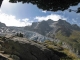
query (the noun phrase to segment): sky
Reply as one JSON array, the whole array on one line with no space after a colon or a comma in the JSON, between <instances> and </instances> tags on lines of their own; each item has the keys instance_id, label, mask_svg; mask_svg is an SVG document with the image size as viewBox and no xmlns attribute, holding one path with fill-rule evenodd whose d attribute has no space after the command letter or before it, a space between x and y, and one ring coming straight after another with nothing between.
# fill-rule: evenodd
<instances>
[{"instance_id":1,"label":"sky","mask_svg":"<svg viewBox=\"0 0 80 60\"><path fill-rule=\"evenodd\" d=\"M43 11L43 10L38 8L36 5L28 4L27 3L23 4L21 2L19 3L13 3L7 2L10 0L4 0L0 9L0 22L4 23L8 26L19 26L17 27L27 26L32 24L32 22L39 22L45 20L45 21L49 19L51 19L55 21L59 21L57 20L61 19L65 20L71 23L72 24L78 24L80 27L80 13L72 12L67 11L69 10L61 11L54 12L48 11ZM78 5L74 7L70 7L70 8L76 10L79 6L80 8L80 4L78 4Z\"/></svg>"}]
</instances>

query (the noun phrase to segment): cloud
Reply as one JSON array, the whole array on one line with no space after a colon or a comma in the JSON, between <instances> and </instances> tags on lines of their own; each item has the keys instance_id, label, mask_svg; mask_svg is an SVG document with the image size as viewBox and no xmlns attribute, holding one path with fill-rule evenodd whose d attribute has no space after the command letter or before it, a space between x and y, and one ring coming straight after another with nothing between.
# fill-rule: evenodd
<instances>
[{"instance_id":1,"label":"cloud","mask_svg":"<svg viewBox=\"0 0 80 60\"><path fill-rule=\"evenodd\" d=\"M3 13L0 9L0 22L4 23L8 26L18 26L18 27L22 26L31 25L33 21L31 21L27 18L21 19L16 19L16 16L10 15Z\"/></svg>"},{"instance_id":2,"label":"cloud","mask_svg":"<svg viewBox=\"0 0 80 60\"><path fill-rule=\"evenodd\" d=\"M15 6L16 3L13 3L13 4L8 1L10 0L3 0L2 7L9 8L13 8L11 7ZM6 7L6 5L7 5L7 6Z\"/></svg>"},{"instance_id":3,"label":"cloud","mask_svg":"<svg viewBox=\"0 0 80 60\"><path fill-rule=\"evenodd\" d=\"M33 19L37 19L39 21L45 20L45 21L49 19L51 19L55 21L58 21L60 19L66 20L68 19L63 16L56 14L50 14L52 15L42 16L37 16Z\"/></svg>"},{"instance_id":4,"label":"cloud","mask_svg":"<svg viewBox=\"0 0 80 60\"><path fill-rule=\"evenodd\" d=\"M41 12L46 13L48 11L43 11Z\"/></svg>"}]
</instances>

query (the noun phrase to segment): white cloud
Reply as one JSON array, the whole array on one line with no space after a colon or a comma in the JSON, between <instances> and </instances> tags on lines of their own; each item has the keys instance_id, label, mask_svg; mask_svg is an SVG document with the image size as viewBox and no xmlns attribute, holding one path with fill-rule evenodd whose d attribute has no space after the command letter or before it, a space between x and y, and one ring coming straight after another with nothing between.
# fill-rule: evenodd
<instances>
[{"instance_id":1,"label":"white cloud","mask_svg":"<svg viewBox=\"0 0 80 60\"><path fill-rule=\"evenodd\" d=\"M41 12L46 13L48 11L43 11Z\"/></svg>"},{"instance_id":2,"label":"white cloud","mask_svg":"<svg viewBox=\"0 0 80 60\"><path fill-rule=\"evenodd\" d=\"M11 12L15 9L19 7L18 4L20 3L15 4L17 3L10 3L9 0L3 0L3 2L1 6L1 10L3 11L10 12L11 9Z\"/></svg>"},{"instance_id":3,"label":"white cloud","mask_svg":"<svg viewBox=\"0 0 80 60\"><path fill-rule=\"evenodd\" d=\"M13 8L11 7L15 6L16 3L13 3L13 4L8 1L10 0L3 0L2 7L9 8Z\"/></svg>"},{"instance_id":4,"label":"white cloud","mask_svg":"<svg viewBox=\"0 0 80 60\"><path fill-rule=\"evenodd\" d=\"M8 26L18 26L18 27L22 26L31 25L33 21L31 21L27 18L23 19L16 19L16 17L12 15L10 15L3 13L0 9L0 22L4 23Z\"/></svg>"},{"instance_id":5,"label":"white cloud","mask_svg":"<svg viewBox=\"0 0 80 60\"><path fill-rule=\"evenodd\" d=\"M37 19L39 21L45 20L45 21L49 19L51 19L55 21L58 21L60 19L66 20L68 19L63 16L55 14L50 14L52 15L42 16L37 16L33 19Z\"/></svg>"}]
</instances>

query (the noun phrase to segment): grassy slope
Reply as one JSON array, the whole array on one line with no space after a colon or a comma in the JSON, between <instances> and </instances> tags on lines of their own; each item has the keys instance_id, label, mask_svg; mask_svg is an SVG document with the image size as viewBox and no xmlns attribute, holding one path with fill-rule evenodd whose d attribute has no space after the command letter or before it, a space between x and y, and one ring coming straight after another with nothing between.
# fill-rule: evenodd
<instances>
[{"instance_id":1,"label":"grassy slope","mask_svg":"<svg viewBox=\"0 0 80 60\"><path fill-rule=\"evenodd\" d=\"M80 44L80 31L75 31L75 29L69 37L62 35L61 31L58 31L56 35L56 39L57 37L59 39L72 45L76 44Z\"/></svg>"},{"instance_id":2,"label":"grassy slope","mask_svg":"<svg viewBox=\"0 0 80 60\"><path fill-rule=\"evenodd\" d=\"M46 40L44 43L47 48L50 49L62 59L65 59L63 60L67 59L74 60L72 59L77 59L77 57L74 53L69 51L69 49L64 48L59 45L61 44L55 44L54 42Z\"/></svg>"},{"instance_id":3,"label":"grassy slope","mask_svg":"<svg viewBox=\"0 0 80 60\"><path fill-rule=\"evenodd\" d=\"M62 42L66 42L67 43L73 48L74 48L75 53L78 49L80 52L80 31L77 31L73 30L71 35L69 37L65 36L60 32L62 31L58 31L56 35L56 38L60 39Z\"/></svg>"}]
</instances>

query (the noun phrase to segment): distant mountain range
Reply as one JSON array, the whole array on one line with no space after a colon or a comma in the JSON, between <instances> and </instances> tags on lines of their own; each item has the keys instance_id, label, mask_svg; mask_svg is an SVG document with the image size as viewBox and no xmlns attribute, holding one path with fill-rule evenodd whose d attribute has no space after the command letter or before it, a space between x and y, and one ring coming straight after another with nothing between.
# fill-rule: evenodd
<instances>
[{"instance_id":1,"label":"distant mountain range","mask_svg":"<svg viewBox=\"0 0 80 60\"><path fill-rule=\"evenodd\" d=\"M33 22L31 26L19 27L9 27L5 25L5 24L0 22L0 34L1 32L0 36L2 34L8 34L6 33L10 34L23 33L25 38L26 37L27 37L31 39L32 40L36 40L40 41L41 40L42 41L43 39L43 41L47 39L51 40L51 39L55 37L53 36L55 36L57 32L61 30L61 33L66 36L70 36L73 30L75 30L80 31L80 27L76 24L71 25L71 24L64 20L61 20L61 19L57 21L54 21L50 19L46 20L48 21L44 21L44 20L40 22Z\"/></svg>"},{"instance_id":2,"label":"distant mountain range","mask_svg":"<svg viewBox=\"0 0 80 60\"><path fill-rule=\"evenodd\" d=\"M54 34L58 31L61 30L63 34L66 34L64 35L69 36L70 35L72 30L80 30L80 27L76 24L71 25L71 24L64 20L61 20L61 19L57 21L54 21L50 19L46 21L37 22L33 22L31 26L27 26L23 28L26 30L33 31L41 34L46 36L50 34Z\"/></svg>"},{"instance_id":3,"label":"distant mountain range","mask_svg":"<svg viewBox=\"0 0 80 60\"><path fill-rule=\"evenodd\" d=\"M59 19L58 21L54 21L50 19L46 21L44 21L44 20L40 22L33 22L31 26L19 27L14 27L10 26L12 27L7 26L3 23L0 22L0 36L5 36L10 38L10 37L14 36L18 33L22 33L23 35L23 37L25 37L29 39L30 40L39 41L40 42L44 42L45 40L49 40L53 41L57 43L60 43L62 47L63 46L65 48L67 48L74 52L78 55L80 55L80 27L76 24L71 24L68 22L64 20Z\"/></svg>"}]
</instances>

